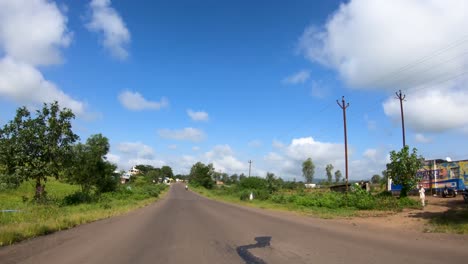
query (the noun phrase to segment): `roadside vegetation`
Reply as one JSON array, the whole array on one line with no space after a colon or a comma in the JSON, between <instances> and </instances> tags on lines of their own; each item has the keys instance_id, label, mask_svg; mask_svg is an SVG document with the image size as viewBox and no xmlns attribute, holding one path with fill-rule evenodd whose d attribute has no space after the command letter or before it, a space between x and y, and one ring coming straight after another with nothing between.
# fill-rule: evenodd
<instances>
[{"instance_id":1,"label":"roadside vegetation","mask_svg":"<svg viewBox=\"0 0 468 264\"><path fill-rule=\"evenodd\" d=\"M132 209L146 205L156 200L166 189L166 185L160 184L154 173L131 177L129 182L124 185L120 184L120 173L116 173L116 166L105 159L111 147L107 138L100 134L92 135L84 142L78 142L79 137L73 132L71 122L75 115L68 109L63 109L56 103L46 104L33 114L25 107L18 108L14 119L6 123L0 130L0 247L29 238L76 226L85 223L124 213ZM172 173L171 168L164 168L163 173Z\"/></svg>"},{"instance_id":2,"label":"roadside vegetation","mask_svg":"<svg viewBox=\"0 0 468 264\"><path fill-rule=\"evenodd\" d=\"M226 177L228 183L216 187L214 179L219 178L211 164L207 165L198 163L193 166L188 178L192 187L200 193L210 197L226 201L260 207L264 208L290 210L315 214L322 217L347 216L358 215L360 211L400 211L405 208L421 208L420 203L416 200L406 197L393 197L390 192L382 191L373 193L361 188L360 184L352 184L349 193L330 191L329 187L333 185L332 164L326 166L327 180L322 182L321 188L305 188L304 182L286 182L271 173L267 173L266 178L256 177L241 177L238 181L236 177ZM306 181L310 183L313 179L315 167L310 157L303 164L303 175ZM335 173L335 184L339 184L341 179L341 173Z\"/></svg>"}]
</instances>

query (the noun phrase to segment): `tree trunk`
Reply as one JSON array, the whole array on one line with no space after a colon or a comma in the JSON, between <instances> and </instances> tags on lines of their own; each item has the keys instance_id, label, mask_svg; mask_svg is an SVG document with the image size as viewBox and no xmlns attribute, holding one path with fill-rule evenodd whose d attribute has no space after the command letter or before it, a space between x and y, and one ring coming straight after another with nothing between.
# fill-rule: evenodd
<instances>
[{"instance_id":1,"label":"tree trunk","mask_svg":"<svg viewBox=\"0 0 468 264\"><path fill-rule=\"evenodd\" d=\"M400 192L400 198L407 197L407 193L408 191L405 185L402 185L402 188Z\"/></svg>"},{"instance_id":2,"label":"tree trunk","mask_svg":"<svg viewBox=\"0 0 468 264\"><path fill-rule=\"evenodd\" d=\"M44 191L44 186L42 185L41 184L40 178L38 178L37 180L36 178L36 183L35 196L36 200L40 200L42 198Z\"/></svg>"}]
</instances>

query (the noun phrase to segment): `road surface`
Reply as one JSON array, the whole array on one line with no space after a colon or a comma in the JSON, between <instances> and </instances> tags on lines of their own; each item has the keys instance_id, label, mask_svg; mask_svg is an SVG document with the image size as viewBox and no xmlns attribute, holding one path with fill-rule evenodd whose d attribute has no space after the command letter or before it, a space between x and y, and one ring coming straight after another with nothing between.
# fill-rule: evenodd
<instances>
[{"instance_id":1,"label":"road surface","mask_svg":"<svg viewBox=\"0 0 468 264\"><path fill-rule=\"evenodd\" d=\"M174 184L165 199L147 207L132 212L126 215L99 221L6 247L0 249L0 263L30 263L67 264L81 263L94 264L111 263L115 264L126 263L253 263L412 263L468 263L468 240L466 236L435 234L424 234L379 230L373 230L364 226L356 226L282 212L275 212L232 205L210 200L184 189L183 184Z\"/></svg>"}]
</instances>

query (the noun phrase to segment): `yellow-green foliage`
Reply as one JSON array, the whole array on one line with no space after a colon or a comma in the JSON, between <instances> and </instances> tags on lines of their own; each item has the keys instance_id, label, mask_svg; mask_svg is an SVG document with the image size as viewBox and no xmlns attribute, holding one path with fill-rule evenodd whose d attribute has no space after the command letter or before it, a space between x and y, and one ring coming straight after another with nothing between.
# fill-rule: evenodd
<instances>
[{"instance_id":1,"label":"yellow-green foliage","mask_svg":"<svg viewBox=\"0 0 468 264\"><path fill-rule=\"evenodd\" d=\"M134 187L129 190L123 187L119 191L111 193L106 193L100 196L94 202L75 205L65 205L63 202L65 197L80 190L79 186L66 184L50 178L46 184L46 188L48 200L43 204L38 204L33 202L34 188L34 182L30 181L24 182L17 190L5 190L0 192L0 210L20 210L17 212L8 212L0 213L0 246L8 245L21 240L53 232L59 230L64 230L85 223L125 213L132 209L144 206L156 200L159 193L165 189L165 186L145 186L141 188Z\"/></svg>"}]
</instances>

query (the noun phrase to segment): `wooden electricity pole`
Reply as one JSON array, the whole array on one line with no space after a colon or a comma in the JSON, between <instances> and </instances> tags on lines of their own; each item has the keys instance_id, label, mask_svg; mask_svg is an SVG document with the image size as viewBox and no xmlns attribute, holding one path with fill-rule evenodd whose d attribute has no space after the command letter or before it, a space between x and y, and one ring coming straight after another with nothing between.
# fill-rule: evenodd
<instances>
[{"instance_id":1,"label":"wooden electricity pole","mask_svg":"<svg viewBox=\"0 0 468 264\"><path fill-rule=\"evenodd\" d=\"M345 151L345 166L346 184L346 192L348 192L348 161L347 142L347 135L346 116L346 110L349 106L349 103L346 103L343 95L342 97L342 103L340 104L341 103L337 100L336 100L338 105L339 105L343 112L344 129L344 133Z\"/></svg>"},{"instance_id":2,"label":"wooden electricity pole","mask_svg":"<svg viewBox=\"0 0 468 264\"><path fill-rule=\"evenodd\" d=\"M400 89L399 92L396 93L396 99L399 99L400 103L401 114L402 126L403 145L404 148L406 145L405 140L405 136L404 119L403 102L404 98L405 100L405 95L402 95L402 93Z\"/></svg>"}]
</instances>

